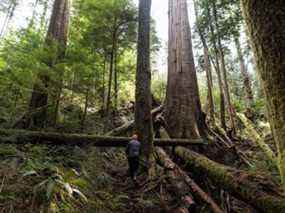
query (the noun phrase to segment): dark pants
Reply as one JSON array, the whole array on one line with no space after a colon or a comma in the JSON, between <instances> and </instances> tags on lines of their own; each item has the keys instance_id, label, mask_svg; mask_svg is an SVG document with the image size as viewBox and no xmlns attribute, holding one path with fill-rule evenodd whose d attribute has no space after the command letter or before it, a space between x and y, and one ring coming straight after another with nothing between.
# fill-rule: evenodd
<instances>
[{"instance_id":1,"label":"dark pants","mask_svg":"<svg viewBox=\"0 0 285 213\"><path fill-rule=\"evenodd\" d=\"M128 157L129 169L130 175L133 180L136 175L137 175L139 167L139 157L137 156L135 157Z\"/></svg>"}]
</instances>

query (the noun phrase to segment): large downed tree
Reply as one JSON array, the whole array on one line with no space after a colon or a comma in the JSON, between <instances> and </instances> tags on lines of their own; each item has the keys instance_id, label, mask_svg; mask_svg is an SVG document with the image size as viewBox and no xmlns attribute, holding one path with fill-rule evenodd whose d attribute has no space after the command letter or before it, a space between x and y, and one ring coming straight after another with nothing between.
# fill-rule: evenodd
<instances>
[{"instance_id":1,"label":"large downed tree","mask_svg":"<svg viewBox=\"0 0 285 213\"><path fill-rule=\"evenodd\" d=\"M199 172L199 171L212 181L215 185L227 190L231 193L238 198L251 205L262 212L267 212L265 213L274 212L285 212L285 197L278 191L276 186L267 179L262 176L229 167L223 165L215 162L197 153L185 148L181 147L177 147L175 150L175 154L184 160L186 167L192 171Z\"/></svg>"},{"instance_id":2,"label":"large downed tree","mask_svg":"<svg viewBox=\"0 0 285 213\"><path fill-rule=\"evenodd\" d=\"M85 146L92 145L90 146L113 147L125 147L132 138L124 137L100 136L96 135L74 134L55 133L49 132L30 131L24 130L10 130L0 129L0 143L21 144L31 143L32 144L45 144L58 145ZM190 140L188 139L154 139L154 146L182 146L197 145L204 144L204 141L197 139Z\"/></svg>"}]
</instances>

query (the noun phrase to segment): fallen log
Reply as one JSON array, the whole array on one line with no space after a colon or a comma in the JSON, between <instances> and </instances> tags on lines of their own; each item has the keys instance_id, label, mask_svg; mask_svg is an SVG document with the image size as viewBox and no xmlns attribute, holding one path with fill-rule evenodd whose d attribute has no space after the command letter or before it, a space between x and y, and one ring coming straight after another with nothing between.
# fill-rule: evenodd
<instances>
[{"instance_id":1,"label":"fallen log","mask_svg":"<svg viewBox=\"0 0 285 213\"><path fill-rule=\"evenodd\" d=\"M100 136L95 135L75 134L68 134L48 132L44 132L21 130L13 130L15 129L10 130L0 129L0 143L19 144L29 143L36 144L41 144L46 143L54 145L75 145L80 146L89 145L101 147L125 147L132 138L126 137L122 137ZM195 139L191 140L183 139L154 139L154 146L160 146L164 147L169 146L182 146L197 145L204 144L204 141Z\"/></svg>"},{"instance_id":2,"label":"fallen log","mask_svg":"<svg viewBox=\"0 0 285 213\"><path fill-rule=\"evenodd\" d=\"M133 129L134 127L134 120L131 121L126 123L121 126L116 128L112 130L105 134L108 136L115 136L122 135L127 132ZM156 108L151 111L152 116L154 117L161 112L162 112L163 108L163 105L160 106Z\"/></svg>"},{"instance_id":3,"label":"fallen log","mask_svg":"<svg viewBox=\"0 0 285 213\"><path fill-rule=\"evenodd\" d=\"M240 170L225 166L221 164L215 162L197 153L185 148L181 147L177 147L175 150L175 154L179 157L185 161L186 168L197 171L199 171L204 174L213 181L213 183L223 189L227 190L238 198L247 203L251 205L262 212L270 213L277 212L285 212L285 199L284 195L279 192L277 187L271 182L267 179L261 176L255 174Z\"/></svg>"},{"instance_id":4,"label":"fallen log","mask_svg":"<svg viewBox=\"0 0 285 213\"><path fill-rule=\"evenodd\" d=\"M162 148L157 147L156 150L156 159L159 164L163 167L164 167L168 177L170 177L172 185L176 187L178 192L185 191L192 191L190 192L196 195L197 195L206 203L211 207L214 213L223 213L222 209L218 206L216 202L205 192L200 188L198 184L196 184L194 180L189 177L186 172L183 171L178 165L174 163ZM165 130L161 130L160 133L161 137L169 139L169 137Z\"/></svg>"},{"instance_id":5,"label":"fallen log","mask_svg":"<svg viewBox=\"0 0 285 213\"><path fill-rule=\"evenodd\" d=\"M260 148L272 162L276 164L277 162L277 157L268 144L266 144L264 140L258 133L255 129L252 123L244 114L238 113L237 114L238 118L241 120L245 127L245 130L247 134Z\"/></svg>"}]
</instances>

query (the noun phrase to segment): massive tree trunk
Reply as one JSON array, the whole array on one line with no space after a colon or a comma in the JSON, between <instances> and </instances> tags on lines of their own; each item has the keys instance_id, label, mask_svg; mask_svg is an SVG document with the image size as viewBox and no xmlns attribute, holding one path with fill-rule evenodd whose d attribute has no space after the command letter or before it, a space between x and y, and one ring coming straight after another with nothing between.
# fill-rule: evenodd
<instances>
[{"instance_id":1,"label":"massive tree trunk","mask_svg":"<svg viewBox=\"0 0 285 213\"><path fill-rule=\"evenodd\" d=\"M168 49L169 53L168 60L168 77L166 99L165 117L167 126L166 127L169 132L171 137L182 138L199 138L202 133L203 125L202 112L201 107L196 73L193 56L190 26L188 19L187 4L186 0L169 0L169 36Z\"/></svg>"},{"instance_id":2,"label":"massive tree trunk","mask_svg":"<svg viewBox=\"0 0 285 213\"><path fill-rule=\"evenodd\" d=\"M136 93L135 116L135 128L138 133L140 142L142 143L142 152L148 166L148 173L150 178L152 178L154 174L154 164L155 162L153 156L154 149L153 146L153 125L151 111L152 107L151 86L150 54L150 20L151 4L151 0L139 0L139 23L138 30L137 61L136 84Z\"/></svg>"},{"instance_id":3,"label":"massive tree trunk","mask_svg":"<svg viewBox=\"0 0 285 213\"><path fill-rule=\"evenodd\" d=\"M57 47L57 51L55 55L55 58L48 62L48 65L52 67L56 60L62 59L64 56L67 39L69 19L69 0L55 0L48 30L46 40L47 45L51 45L54 42ZM33 90L29 106L29 112L30 114L37 109L46 106L48 102L49 78L46 73L40 73L37 77L36 81L34 84ZM47 118L47 109L44 109L42 112L34 114L29 120L27 126L30 127L42 128L46 126ZM56 97L61 97L57 93ZM56 102L57 100L52 100ZM57 108L56 111L57 114Z\"/></svg>"},{"instance_id":4,"label":"massive tree trunk","mask_svg":"<svg viewBox=\"0 0 285 213\"><path fill-rule=\"evenodd\" d=\"M253 103L253 95L251 86L251 82L249 74L245 65L245 64L241 47L239 39L239 37L235 37L235 43L237 51L239 63L240 63L240 69L243 79L243 83L245 94L245 99L247 112L251 112L251 108Z\"/></svg>"},{"instance_id":5,"label":"massive tree trunk","mask_svg":"<svg viewBox=\"0 0 285 213\"><path fill-rule=\"evenodd\" d=\"M248 29L259 74L266 97L266 102L268 111L268 115L279 155L279 167L284 184L285 182L285 102L285 65L284 61L285 55L285 2L281 0L270 1L266 0L241 0L244 15Z\"/></svg>"}]
</instances>

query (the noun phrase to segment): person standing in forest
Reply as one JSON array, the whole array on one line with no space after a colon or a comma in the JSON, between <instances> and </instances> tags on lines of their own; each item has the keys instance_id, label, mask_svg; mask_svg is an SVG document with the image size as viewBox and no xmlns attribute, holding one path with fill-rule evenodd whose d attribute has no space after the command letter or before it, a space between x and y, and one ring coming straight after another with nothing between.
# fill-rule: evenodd
<instances>
[{"instance_id":1,"label":"person standing in forest","mask_svg":"<svg viewBox=\"0 0 285 213\"><path fill-rule=\"evenodd\" d=\"M126 148L126 154L128 159L130 176L131 176L132 180L136 183L136 177L138 172L139 166L139 157L141 149L140 150L141 145L138 139L138 135L137 134L133 134L132 139L128 144Z\"/></svg>"}]
</instances>

